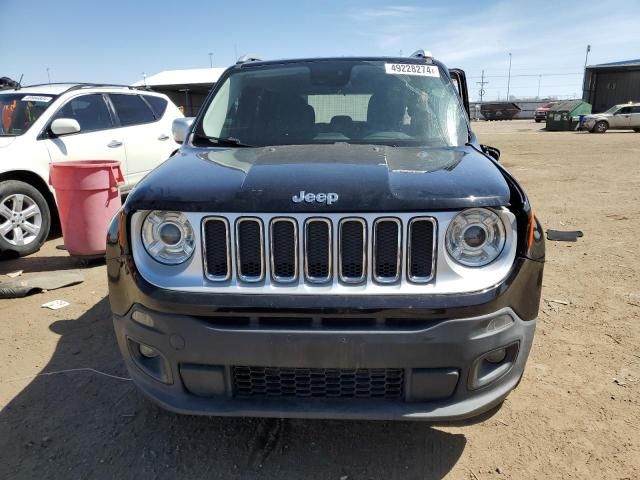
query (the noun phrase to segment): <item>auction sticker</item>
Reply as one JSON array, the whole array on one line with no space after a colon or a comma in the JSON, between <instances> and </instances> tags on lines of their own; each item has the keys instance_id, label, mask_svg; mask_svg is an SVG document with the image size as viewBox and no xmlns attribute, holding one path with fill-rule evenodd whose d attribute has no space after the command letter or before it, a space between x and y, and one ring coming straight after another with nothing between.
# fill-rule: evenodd
<instances>
[{"instance_id":1,"label":"auction sticker","mask_svg":"<svg viewBox=\"0 0 640 480\"><path fill-rule=\"evenodd\" d=\"M28 95L24 97L20 100L27 102L40 102L47 103L51 101L53 97L34 95Z\"/></svg>"},{"instance_id":2,"label":"auction sticker","mask_svg":"<svg viewBox=\"0 0 640 480\"><path fill-rule=\"evenodd\" d=\"M433 65L407 64L385 63L385 72L388 74L411 75L433 77L439 77L439 71L437 66Z\"/></svg>"}]
</instances>

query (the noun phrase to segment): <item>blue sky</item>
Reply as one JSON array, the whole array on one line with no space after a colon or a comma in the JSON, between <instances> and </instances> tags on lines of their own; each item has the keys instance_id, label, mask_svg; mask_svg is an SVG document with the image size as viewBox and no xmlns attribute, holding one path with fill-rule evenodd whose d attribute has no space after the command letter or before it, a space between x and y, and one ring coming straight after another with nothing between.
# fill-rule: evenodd
<instances>
[{"instance_id":1,"label":"blue sky","mask_svg":"<svg viewBox=\"0 0 640 480\"><path fill-rule=\"evenodd\" d=\"M0 76L18 77L24 73L24 84L47 82L47 66L53 81L85 81L131 83L142 78L143 71L149 75L167 69L209 67L209 52L213 52L213 66L227 66L235 61L235 54L252 53L266 59L288 57L409 54L419 48L429 49L450 67L461 67L467 72L472 99L477 97L479 76L484 68L489 83L485 86L487 99L505 98L507 88L508 52L512 53L511 94L536 97L540 81L540 95L579 96L586 45L592 44L589 63L599 63L640 57L640 2L635 0L566 2L558 1L434 1L430 2L367 0L268 1L144 0L0 0Z\"/></svg>"}]
</instances>

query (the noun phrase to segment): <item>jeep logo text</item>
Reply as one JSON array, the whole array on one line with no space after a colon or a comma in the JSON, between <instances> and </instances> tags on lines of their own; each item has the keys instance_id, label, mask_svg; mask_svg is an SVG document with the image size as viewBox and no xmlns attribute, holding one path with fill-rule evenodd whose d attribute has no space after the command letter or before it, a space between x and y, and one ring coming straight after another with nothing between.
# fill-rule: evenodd
<instances>
[{"instance_id":1,"label":"jeep logo text","mask_svg":"<svg viewBox=\"0 0 640 480\"><path fill-rule=\"evenodd\" d=\"M325 203L329 205L338 201L339 197L338 193L307 193L304 191L300 191L299 194L292 197L292 201L295 203L299 203L303 202L312 203L316 202L321 203Z\"/></svg>"}]
</instances>

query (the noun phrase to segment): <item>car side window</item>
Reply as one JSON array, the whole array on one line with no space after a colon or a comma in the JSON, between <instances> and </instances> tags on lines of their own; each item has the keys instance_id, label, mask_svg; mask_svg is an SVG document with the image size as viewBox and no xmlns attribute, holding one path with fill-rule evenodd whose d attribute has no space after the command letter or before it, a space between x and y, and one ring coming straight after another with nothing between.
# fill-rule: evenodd
<instances>
[{"instance_id":1,"label":"car side window","mask_svg":"<svg viewBox=\"0 0 640 480\"><path fill-rule=\"evenodd\" d=\"M155 115L156 119L160 119L164 114L166 110L168 103L166 99L159 97L147 95L144 95L144 99L148 102L152 109Z\"/></svg>"},{"instance_id":2,"label":"car side window","mask_svg":"<svg viewBox=\"0 0 640 480\"><path fill-rule=\"evenodd\" d=\"M156 119L153 113L147 104L137 95L115 94L109 94L109 97L114 107L120 122L121 126L130 126L154 122Z\"/></svg>"},{"instance_id":3,"label":"car side window","mask_svg":"<svg viewBox=\"0 0 640 480\"><path fill-rule=\"evenodd\" d=\"M102 94L91 94L73 98L68 102L55 114L54 119L61 118L68 118L75 119L79 124L82 132L87 132L113 128L113 124L111 116Z\"/></svg>"},{"instance_id":4,"label":"car side window","mask_svg":"<svg viewBox=\"0 0 640 480\"><path fill-rule=\"evenodd\" d=\"M621 109L616 113L621 114L630 114L631 112L631 107L625 107Z\"/></svg>"},{"instance_id":5,"label":"car side window","mask_svg":"<svg viewBox=\"0 0 640 480\"><path fill-rule=\"evenodd\" d=\"M631 113L636 114L640 114L640 106L633 106L635 107L631 107Z\"/></svg>"}]
</instances>

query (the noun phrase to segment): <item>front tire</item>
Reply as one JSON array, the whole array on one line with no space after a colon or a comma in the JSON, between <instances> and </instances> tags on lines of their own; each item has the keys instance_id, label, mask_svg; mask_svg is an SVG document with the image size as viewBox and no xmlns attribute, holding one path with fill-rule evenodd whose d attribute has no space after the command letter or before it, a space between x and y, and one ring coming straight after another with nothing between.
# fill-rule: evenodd
<instances>
[{"instance_id":1,"label":"front tire","mask_svg":"<svg viewBox=\"0 0 640 480\"><path fill-rule=\"evenodd\" d=\"M536 124L537 123L541 123L541 119L535 119Z\"/></svg>"},{"instance_id":2,"label":"front tire","mask_svg":"<svg viewBox=\"0 0 640 480\"><path fill-rule=\"evenodd\" d=\"M598 121L594 126L592 130L593 133L604 133L607 131L609 127L607 122L605 121Z\"/></svg>"},{"instance_id":3,"label":"front tire","mask_svg":"<svg viewBox=\"0 0 640 480\"><path fill-rule=\"evenodd\" d=\"M51 223L51 213L47 202L43 195L34 186L21 181L9 180L0 182L0 252L13 252L20 256L26 256L39 250L49 235Z\"/></svg>"}]
</instances>

